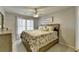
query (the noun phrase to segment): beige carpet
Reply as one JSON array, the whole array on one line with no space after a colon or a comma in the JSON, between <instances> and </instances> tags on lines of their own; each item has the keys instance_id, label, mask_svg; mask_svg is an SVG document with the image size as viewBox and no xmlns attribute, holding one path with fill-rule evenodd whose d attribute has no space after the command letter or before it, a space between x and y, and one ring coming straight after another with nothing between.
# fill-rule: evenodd
<instances>
[{"instance_id":1,"label":"beige carpet","mask_svg":"<svg viewBox=\"0 0 79 59\"><path fill-rule=\"evenodd\" d=\"M58 43L59 44L57 44L53 46L49 49L48 48L47 52L74 52L74 50L72 48L65 46L62 45ZM27 52L26 48L25 47L22 43L21 40L15 40L13 43L13 52Z\"/></svg>"}]
</instances>

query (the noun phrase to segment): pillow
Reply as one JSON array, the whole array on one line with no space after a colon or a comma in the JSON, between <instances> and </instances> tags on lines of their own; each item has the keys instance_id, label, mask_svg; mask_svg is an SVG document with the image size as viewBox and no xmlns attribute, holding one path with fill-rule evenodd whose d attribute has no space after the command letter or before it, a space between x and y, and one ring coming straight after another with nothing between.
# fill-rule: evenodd
<instances>
[{"instance_id":1,"label":"pillow","mask_svg":"<svg viewBox=\"0 0 79 59\"><path fill-rule=\"evenodd\" d=\"M49 31L53 31L54 29L54 27L52 26L47 26L47 27Z\"/></svg>"},{"instance_id":2,"label":"pillow","mask_svg":"<svg viewBox=\"0 0 79 59\"><path fill-rule=\"evenodd\" d=\"M39 26L39 30L43 30L43 26Z\"/></svg>"},{"instance_id":3,"label":"pillow","mask_svg":"<svg viewBox=\"0 0 79 59\"><path fill-rule=\"evenodd\" d=\"M48 31L48 28L45 26L39 26L39 30Z\"/></svg>"},{"instance_id":4,"label":"pillow","mask_svg":"<svg viewBox=\"0 0 79 59\"><path fill-rule=\"evenodd\" d=\"M45 25L43 28L43 31L48 31L48 29Z\"/></svg>"}]
</instances>

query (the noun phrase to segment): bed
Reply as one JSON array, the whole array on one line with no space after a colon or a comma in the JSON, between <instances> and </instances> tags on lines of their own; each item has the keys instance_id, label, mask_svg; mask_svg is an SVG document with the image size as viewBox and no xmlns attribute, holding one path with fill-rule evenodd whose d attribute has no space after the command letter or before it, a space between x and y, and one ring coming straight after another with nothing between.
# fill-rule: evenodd
<instances>
[{"instance_id":1,"label":"bed","mask_svg":"<svg viewBox=\"0 0 79 59\"><path fill-rule=\"evenodd\" d=\"M44 24L46 25L42 25L38 28L40 29L28 31L26 30L21 33L21 38L22 42L26 48L28 50L26 51L34 52L38 52L39 51L40 52L45 51L51 47L52 46L58 43L59 39L59 29L60 25L58 24Z\"/></svg>"}]
</instances>

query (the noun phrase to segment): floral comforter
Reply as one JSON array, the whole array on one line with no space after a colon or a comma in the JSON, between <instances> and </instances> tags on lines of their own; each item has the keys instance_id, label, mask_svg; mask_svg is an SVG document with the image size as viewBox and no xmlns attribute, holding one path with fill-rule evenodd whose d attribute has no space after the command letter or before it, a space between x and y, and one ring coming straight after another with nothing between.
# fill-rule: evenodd
<instances>
[{"instance_id":1,"label":"floral comforter","mask_svg":"<svg viewBox=\"0 0 79 59\"><path fill-rule=\"evenodd\" d=\"M31 31L24 31L21 33L21 37L22 41L27 41L30 46L31 50L34 51L38 51L39 49L40 48L46 45L52 41L57 39L58 38L57 33L57 31L44 31L38 30L35 30Z\"/></svg>"}]
</instances>

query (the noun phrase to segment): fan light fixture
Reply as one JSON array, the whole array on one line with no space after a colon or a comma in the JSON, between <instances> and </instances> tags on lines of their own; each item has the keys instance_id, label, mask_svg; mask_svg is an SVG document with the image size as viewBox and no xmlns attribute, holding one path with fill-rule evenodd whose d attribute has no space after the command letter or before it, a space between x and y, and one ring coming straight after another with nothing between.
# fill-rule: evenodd
<instances>
[{"instance_id":1,"label":"fan light fixture","mask_svg":"<svg viewBox=\"0 0 79 59\"><path fill-rule=\"evenodd\" d=\"M38 13L37 8L33 9L35 10L35 12L33 16L35 17L39 17Z\"/></svg>"}]
</instances>

